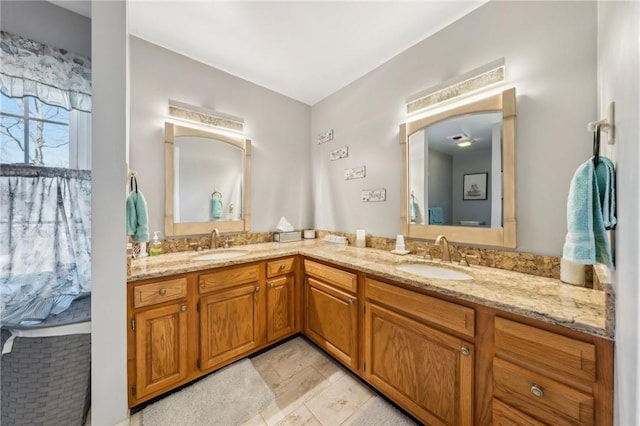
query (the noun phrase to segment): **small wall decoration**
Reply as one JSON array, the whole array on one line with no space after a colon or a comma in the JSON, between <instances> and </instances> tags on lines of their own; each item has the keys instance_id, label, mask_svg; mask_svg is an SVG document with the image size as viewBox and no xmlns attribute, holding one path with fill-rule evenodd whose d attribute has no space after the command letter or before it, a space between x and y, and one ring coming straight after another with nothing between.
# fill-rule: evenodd
<instances>
[{"instance_id":1,"label":"small wall decoration","mask_svg":"<svg viewBox=\"0 0 640 426\"><path fill-rule=\"evenodd\" d=\"M317 135L317 143L320 144L333 140L333 129L330 129Z\"/></svg>"},{"instance_id":2,"label":"small wall decoration","mask_svg":"<svg viewBox=\"0 0 640 426\"><path fill-rule=\"evenodd\" d=\"M366 176L366 166L362 166L353 168L347 169L345 169L344 175L344 179L347 180L363 178Z\"/></svg>"},{"instance_id":3,"label":"small wall decoration","mask_svg":"<svg viewBox=\"0 0 640 426\"><path fill-rule=\"evenodd\" d=\"M487 185L488 173L477 173L475 174L467 174L463 175L463 200L487 200Z\"/></svg>"},{"instance_id":4,"label":"small wall decoration","mask_svg":"<svg viewBox=\"0 0 640 426\"><path fill-rule=\"evenodd\" d=\"M330 160L333 161L344 158L348 158L348 147L344 147L330 151Z\"/></svg>"},{"instance_id":5,"label":"small wall decoration","mask_svg":"<svg viewBox=\"0 0 640 426\"><path fill-rule=\"evenodd\" d=\"M381 189L366 190L362 190L361 195L361 202L381 202L386 201L386 189L380 188Z\"/></svg>"}]
</instances>

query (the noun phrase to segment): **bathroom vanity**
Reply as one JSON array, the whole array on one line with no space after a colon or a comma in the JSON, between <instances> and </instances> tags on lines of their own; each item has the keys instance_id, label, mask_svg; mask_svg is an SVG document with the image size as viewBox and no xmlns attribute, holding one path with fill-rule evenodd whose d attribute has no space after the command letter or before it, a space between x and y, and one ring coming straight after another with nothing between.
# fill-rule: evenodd
<instances>
[{"instance_id":1,"label":"bathroom vanity","mask_svg":"<svg viewBox=\"0 0 640 426\"><path fill-rule=\"evenodd\" d=\"M613 367L612 313L605 292L569 286L552 279L478 266L444 266L471 275L471 280L435 279L416 275L397 267L409 263L439 265L413 256L396 256L381 250L327 245L315 240L284 244L272 243L243 246L247 254L231 259L196 261L196 253L174 253L134 262L128 285L128 346L129 404L131 408L279 341L300 332L357 375L423 422L434 425L544 425L612 425Z\"/></svg>"}]
</instances>

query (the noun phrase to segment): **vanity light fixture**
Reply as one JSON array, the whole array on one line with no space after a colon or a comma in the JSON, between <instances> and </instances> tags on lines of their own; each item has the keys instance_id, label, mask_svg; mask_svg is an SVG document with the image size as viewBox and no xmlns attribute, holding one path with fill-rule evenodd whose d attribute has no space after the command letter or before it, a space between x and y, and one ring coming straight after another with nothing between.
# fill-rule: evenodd
<instances>
[{"instance_id":1,"label":"vanity light fixture","mask_svg":"<svg viewBox=\"0 0 640 426\"><path fill-rule=\"evenodd\" d=\"M412 114L417 113L429 108L470 95L505 82L505 70L504 57L496 60L423 91L410 97L406 101L406 114Z\"/></svg>"},{"instance_id":2,"label":"vanity light fixture","mask_svg":"<svg viewBox=\"0 0 640 426\"><path fill-rule=\"evenodd\" d=\"M204 108L191 105L173 100L169 100L168 104L168 114L171 118L185 121L191 123L195 123L209 127L214 127L240 133L244 131L244 119Z\"/></svg>"}]
</instances>

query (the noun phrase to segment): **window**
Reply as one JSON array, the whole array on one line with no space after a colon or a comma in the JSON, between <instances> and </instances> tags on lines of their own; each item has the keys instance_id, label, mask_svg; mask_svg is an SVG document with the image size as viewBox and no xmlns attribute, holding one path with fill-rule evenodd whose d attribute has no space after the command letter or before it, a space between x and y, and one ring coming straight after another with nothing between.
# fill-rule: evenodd
<instances>
[{"instance_id":1,"label":"window","mask_svg":"<svg viewBox=\"0 0 640 426\"><path fill-rule=\"evenodd\" d=\"M74 110L68 111L63 108L46 104L35 97L13 98L1 94L0 119L0 163L7 164L25 164L37 166L56 167L80 169L90 169L90 114Z\"/></svg>"}]
</instances>

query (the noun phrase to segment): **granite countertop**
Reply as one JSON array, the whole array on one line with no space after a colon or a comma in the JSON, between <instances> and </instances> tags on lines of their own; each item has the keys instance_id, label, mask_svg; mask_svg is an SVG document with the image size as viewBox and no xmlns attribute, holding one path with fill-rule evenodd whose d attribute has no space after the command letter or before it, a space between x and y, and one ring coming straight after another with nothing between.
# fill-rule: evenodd
<instances>
[{"instance_id":1,"label":"granite countertop","mask_svg":"<svg viewBox=\"0 0 640 426\"><path fill-rule=\"evenodd\" d=\"M505 270L474 265L460 266L454 263L442 265L439 260L427 261L415 255L398 256L384 250L327 244L317 240L305 240L300 242L280 243L266 243L234 247L230 249L218 249L218 251L235 250L247 251L245 255L233 258L205 261L191 259L215 251L173 253L133 260L129 282L257 261L297 254L329 262L408 285L540 320L608 339L614 339L614 303L610 283L601 283L606 291L600 291L564 284L558 280ZM460 271L472 276L474 280L460 281L426 278L396 269L401 263L422 263L439 266Z\"/></svg>"}]
</instances>

